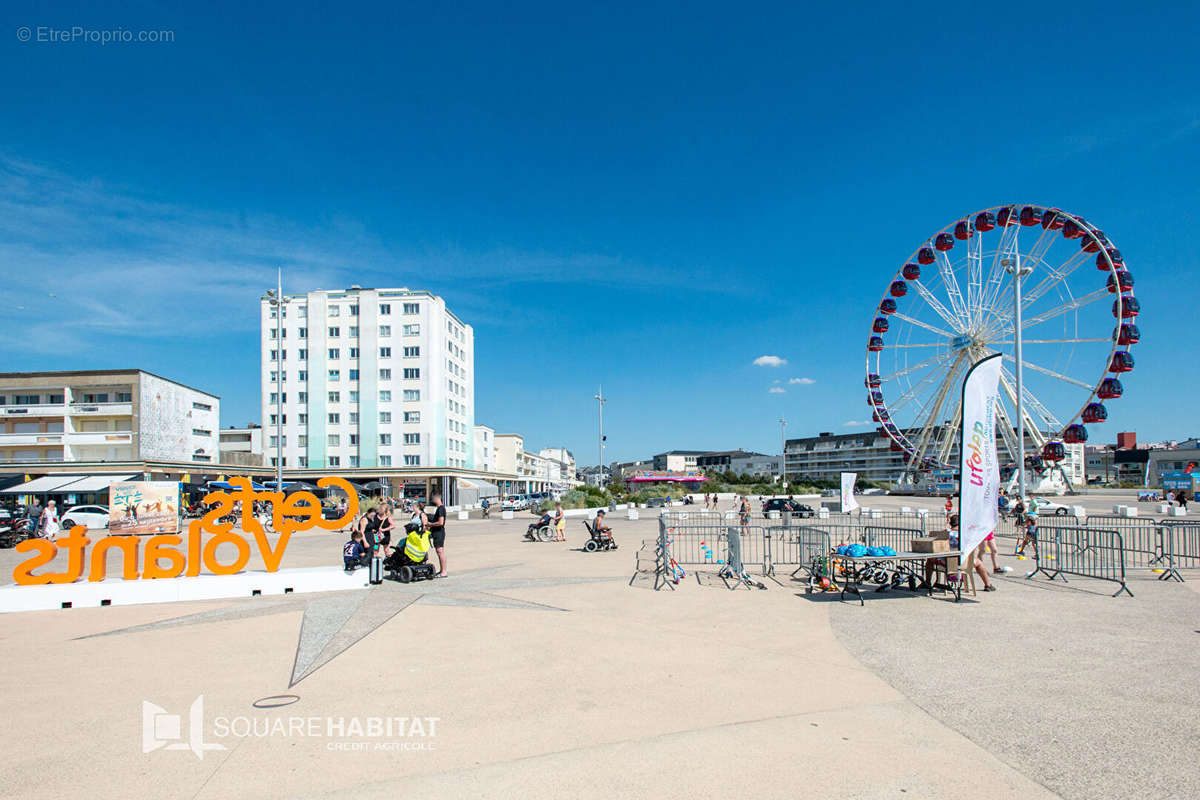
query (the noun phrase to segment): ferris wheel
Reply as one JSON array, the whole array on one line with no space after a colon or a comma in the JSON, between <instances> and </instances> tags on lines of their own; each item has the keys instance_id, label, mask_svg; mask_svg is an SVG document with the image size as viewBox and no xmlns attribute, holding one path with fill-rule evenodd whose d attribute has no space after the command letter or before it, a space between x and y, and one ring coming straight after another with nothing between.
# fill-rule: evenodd
<instances>
[{"instance_id":1,"label":"ferris wheel","mask_svg":"<svg viewBox=\"0 0 1200 800\"><path fill-rule=\"evenodd\" d=\"M1019 430L1023 421L1028 462L1054 465L1066 457L1066 445L1087 442L1087 425L1107 420L1105 401L1119 399L1125 391L1119 376L1134 369L1131 347L1141 338L1136 322L1140 309L1133 291L1133 277L1118 249L1099 228L1081 217L1059 209L1032 205L1010 205L991 208L963 217L929 237L894 276L872 318L866 356L867 399L880 435L890 438L892 451L904 454L905 470L901 482L915 482L923 472L951 469L961 421L961 382L972 365L991 354L1002 353L997 429L1002 441L1001 464L1016 464ZM1022 414L1017 419L1018 383Z\"/></svg>"}]
</instances>

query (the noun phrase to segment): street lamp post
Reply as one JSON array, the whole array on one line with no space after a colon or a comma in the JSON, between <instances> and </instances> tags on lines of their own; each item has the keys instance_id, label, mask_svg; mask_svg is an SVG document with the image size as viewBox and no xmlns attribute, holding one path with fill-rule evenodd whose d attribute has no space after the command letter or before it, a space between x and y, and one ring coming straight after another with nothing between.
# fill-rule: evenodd
<instances>
[{"instance_id":1,"label":"street lamp post","mask_svg":"<svg viewBox=\"0 0 1200 800\"><path fill-rule=\"evenodd\" d=\"M603 397L602 384L594 398L598 403L598 479L602 488L604 484L603 480L604 474L604 458L603 454L604 446L603 421L603 406L607 399Z\"/></svg>"},{"instance_id":2,"label":"street lamp post","mask_svg":"<svg viewBox=\"0 0 1200 800\"><path fill-rule=\"evenodd\" d=\"M276 356L275 360L276 390L276 491L282 491L283 441L282 427L283 413L283 337L283 323L284 307L290 301L282 296L282 286L281 269L277 270L277 289L266 292L270 303L275 312L275 330Z\"/></svg>"},{"instance_id":3,"label":"street lamp post","mask_svg":"<svg viewBox=\"0 0 1200 800\"><path fill-rule=\"evenodd\" d=\"M1022 278L1032 272L1031 267L1022 267L1019 251L1014 250L1012 257L1001 260L1001 264L1009 274L1013 275L1013 286L1015 357L1016 410L1017 420L1018 455L1017 461L1018 475L1018 499L1025 500L1026 482L1024 458L1025 448L1025 429L1023 407L1023 364L1022 345L1023 341L1022 320L1022 297L1021 292Z\"/></svg>"},{"instance_id":4,"label":"street lamp post","mask_svg":"<svg viewBox=\"0 0 1200 800\"><path fill-rule=\"evenodd\" d=\"M786 427L787 423L784 418L780 418L779 422L781 426L781 459L780 464L781 484L782 488L786 493L787 487L786 456Z\"/></svg>"}]
</instances>

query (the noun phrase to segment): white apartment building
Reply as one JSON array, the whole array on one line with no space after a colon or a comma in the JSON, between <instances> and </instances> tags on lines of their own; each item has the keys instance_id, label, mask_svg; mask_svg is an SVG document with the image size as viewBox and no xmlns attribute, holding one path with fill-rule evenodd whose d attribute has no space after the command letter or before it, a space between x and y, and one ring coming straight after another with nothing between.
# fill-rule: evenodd
<instances>
[{"instance_id":1,"label":"white apartment building","mask_svg":"<svg viewBox=\"0 0 1200 800\"><path fill-rule=\"evenodd\" d=\"M538 454L545 464L547 474L551 489L555 491L565 491L579 485L580 481L576 477L577 466L573 454L565 448L543 448Z\"/></svg>"},{"instance_id":2,"label":"white apartment building","mask_svg":"<svg viewBox=\"0 0 1200 800\"><path fill-rule=\"evenodd\" d=\"M474 455L475 461L474 468L487 472L496 472L495 447L495 432L492 427L477 424L474 428Z\"/></svg>"},{"instance_id":3,"label":"white apartment building","mask_svg":"<svg viewBox=\"0 0 1200 800\"><path fill-rule=\"evenodd\" d=\"M448 310L443 299L429 292L406 289L372 289L353 286L346 290L321 290L286 296L281 319L276 318L277 309L266 296L261 300L261 348L262 415L267 465L275 465L277 414L282 414L283 467L340 470L360 468L431 467L475 468L473 329Z\"/></svg>"},{"instance_id":4,"label":"white apartment building","mask_svg":"<svg viewBox=\"0 0 1200 800\"><path fill-rule=\"evenodd\" d=\"M219 397L144 371L116 370L0 373L0 463L32 464L70 462L177 462L203 464L218 462Z\"/></svg>"}]
</instances>

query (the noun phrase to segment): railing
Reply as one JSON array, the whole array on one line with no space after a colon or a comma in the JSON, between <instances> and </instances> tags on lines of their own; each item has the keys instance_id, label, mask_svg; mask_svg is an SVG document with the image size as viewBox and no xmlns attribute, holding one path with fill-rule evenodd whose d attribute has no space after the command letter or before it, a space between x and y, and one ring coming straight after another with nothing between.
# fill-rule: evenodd
<instances>
[{"instance_id":1,"label":"railing","mask_svg":"<svg viewBox=\"0 0 1200 800\"><path fill-rule=\"evenodd\" d=\"M1134 596L1126 584L1125 560L1126 556L1122 534L1116 531L1074 527L1056 527L1048 530L1049 536L1040 536L1036 550L1036 568L1026 578L1031 579L1040 572L1048 576L1050 580L1060 579L1067 583L1066 574L1120 583L1120 587L1114 597L1124 592Z\"/></svg>"}]
</instances>

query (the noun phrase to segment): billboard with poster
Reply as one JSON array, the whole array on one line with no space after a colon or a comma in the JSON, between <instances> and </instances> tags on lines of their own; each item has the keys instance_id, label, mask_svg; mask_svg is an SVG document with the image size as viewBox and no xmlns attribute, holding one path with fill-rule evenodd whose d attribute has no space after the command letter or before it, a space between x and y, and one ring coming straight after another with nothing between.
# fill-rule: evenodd
<instances>
[{"instance_id":1,"label":"billboard with poster","mask_svg":"<svg viewBox=\"0 0 1200 800\"><path fill-rule=\"evenodd\" d=\"M181 532L179 511L180 507L180 483L158 481L154 482L115 482L111 484L109 495L109 534L177 534Z\"/></svg>"}]
</instances>

